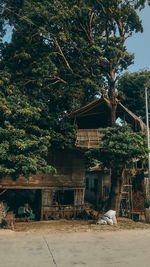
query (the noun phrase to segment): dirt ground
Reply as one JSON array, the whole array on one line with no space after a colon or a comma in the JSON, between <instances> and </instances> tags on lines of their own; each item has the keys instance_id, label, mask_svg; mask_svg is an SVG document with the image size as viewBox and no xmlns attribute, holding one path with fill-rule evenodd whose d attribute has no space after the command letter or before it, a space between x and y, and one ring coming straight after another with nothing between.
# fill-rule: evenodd
<instances>
[{"instance_id":1,"label":"dirt ground","mask_svg":"<svg viewBox=\"0 0 150 267\"><path fill-rule=\"evenodd\" d=\"M85 232L92 231L96 232L103 231L119 231L123 230L144 229L150 229L150 224L149 224L142 222L136 222L130 219L126 218L118 218L118 224L113 226L107 225L98 225L97 226L96 221L84 220L67 220L63 219L59 220L37 221L21 222L16 222L15 225L14 231L19 232L45 232L49 233L64 232ZM0 233L5 232L8 230L6 229L0 229Z\"/></svg>"}]
</instances>

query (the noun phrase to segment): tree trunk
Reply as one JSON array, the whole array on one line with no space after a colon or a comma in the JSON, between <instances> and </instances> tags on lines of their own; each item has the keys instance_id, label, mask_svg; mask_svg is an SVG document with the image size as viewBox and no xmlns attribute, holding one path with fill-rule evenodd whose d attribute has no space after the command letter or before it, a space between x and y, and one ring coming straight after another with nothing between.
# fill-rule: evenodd
<instances>
[{"instance_id":1,"label":"tree trunk","mask_svg":"<svg viewBox=\"0 0 150 267\"><path fill-rule=\"evenodd\" d=\"M111 69L110 74L108 77L109 89L109 93L108 93L111 104L111 116L110 120L111 124L112 127L116 127L116 113L117 105L116 98L115 87L115 83L114 70L112 70Z\"/></svg>"},{"instance_id":2,"label":"tree trunk","mask_svg":"<svg viewBox=\"0 0 150 267\"><path fill-rule=\"evenodd\" d=\"M120 208L121 196L122 189L124 182L124 169L120 170L112 169L111 178L111 191L110 195L109 208L115 210L117 215L118 217L119 215Z\"/></svg>"},{"instance_id":3,"label":"tree trunk","mask_svg":"<svg viewBox=\"0 0 150 267\"><path fill-rule=\"evenodd\" d=\"M110 104L112 105L111 114L111 125L112 127L116 127L116 114L117 104L113 102Z\"/></svg>"}]
</instances>

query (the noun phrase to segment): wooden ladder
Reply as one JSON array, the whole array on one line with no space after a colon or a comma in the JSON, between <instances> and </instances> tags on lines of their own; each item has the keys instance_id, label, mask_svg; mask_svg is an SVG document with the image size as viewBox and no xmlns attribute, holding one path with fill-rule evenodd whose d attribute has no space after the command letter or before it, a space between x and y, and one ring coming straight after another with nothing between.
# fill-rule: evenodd
<instances>
[{"instance_id":1,"label":"wooden ladder","mask_svg":"<svg viewBox=\"0 0 150 267\"><path fill-rule=\"evenodd\" d=\"M121 199L120 210L120 214L121 216L130 217L131 219L132 215L131 210L133 210L132 192L132 185L130 184L125 184L123 187L121 194Z\"/></svg>"}]
</instances>

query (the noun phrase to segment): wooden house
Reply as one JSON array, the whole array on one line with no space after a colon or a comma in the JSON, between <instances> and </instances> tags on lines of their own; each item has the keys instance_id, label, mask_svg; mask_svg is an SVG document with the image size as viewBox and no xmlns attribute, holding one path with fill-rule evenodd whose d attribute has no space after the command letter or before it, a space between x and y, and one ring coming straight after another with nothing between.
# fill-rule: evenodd
<instances>
[{"instance_id":1,"label":"wooden house","mask_svg":"<svg viewBox=\"0 0 150 267\"><path fill-rule=\"evenodd\" d=\"M88 148L97 148L99 147L98 143L100 139L100 129L98 128L106 128L110 126L111 117L110 108L110 101L106 98L101 98L95 100L88 104L76 110L69 114L69 117L73 120L76 125L76 134L77 132L76 145L77 147ZM141 119L123 105L121 103L118 99L117 101L117 105L116 116L117 120L121 119L121 120L126 122L129 123L134 131L142 131L146 133L146 126Z\"/></svg>"},{"instance_id":2,"label":"wooden house","mask_svg":"<svg viewBox=\"0 0 150 267\"><path fill-rule=\"evenodd\" d=\"M8 178L4 178L0 180L0 201L6 201L11 211L12 209L16 214L18 207L28 203L33 210L33 212L37 213L37 218L40 219L46 218L46 219L50 218L54 219L58 218L74 216L83 208L84 204L85 178L85 172L83 158L81 153L77 150L68 150L56 151L56 150L50 152L48 160L50 164L56 168L57 173L53 174L45 174L41 173L37 175L32 175L28 181L25 177L21 176L15 181Z\"/></svg>"},{"instance_id":3,"label":"wooden house","mask_svg":"<svg viewBox=\"0 0 150 267\"><path fill-rule=\"evenodd\" d=\"M101 98L95 100L88 104L76 110L69 114L70 117L73 121L76 126L76 147L83 148L99 148L99 142L101 137L100 128L106 128L110 126L111 116L111 110L110 105L111 105L110 101L106 98ZM86 187L85 196L86 200L91 202L97 206L101 205L104 201L108 198L110 185L111 183L110 179L109 170L102 170L98 167L99 168L94 168L86 172ZM131 125L131 127L135 132L142 131L145 133L147 132L146 126L141 119L123 105L121 103L118 99L117 102L116 118L119 124L121 120L126 122Z\"/></svg>"},{"instance_id":4,"label":"wooden house","mask_svg":"<svg viewBox=\"0 0 150 267\"><path fill-rule=\"evenodd\" d=\"M85 194L85 177L86 179L86 199L92 198L97 204L101 201L107 198L107 188L109 185L109 178L108 171L103 172L102 170L97 171L95 170L91 170L85 175L85 169L84 160L80 148L94 148L99 146L98 142L100 139L100 133L99 128L104 128L110 125L110 103L108 99L103 98L101 99L97 99L90 103L76 110L69 115L70 118L77 127L76 149L68 150L50 151L48 159L49 164L55 167L58 173L50 174L39 173L38 175L32 175L28 181L25 177L21 176L15 181L9 178L4 178L0 180L0 201L6 201L11 211L12 209L16 215L18 207L28 203L36 214L38 219L46 219L50 218L54 219L59 218L74 217L85 208L84 200ZM133 130L137 131L141 130L146 132L146 126L139 118L126 108L117 100L117 117L127 121L132 126ZM95 200L93 197L95 193L97 194Z\"/></svg>"}]
</instances>

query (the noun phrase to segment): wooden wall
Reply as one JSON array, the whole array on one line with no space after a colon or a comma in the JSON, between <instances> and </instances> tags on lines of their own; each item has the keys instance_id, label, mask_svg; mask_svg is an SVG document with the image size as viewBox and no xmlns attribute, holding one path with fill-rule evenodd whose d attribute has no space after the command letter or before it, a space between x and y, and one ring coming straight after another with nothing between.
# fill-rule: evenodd
<instances>
[{"instance_id":1,"label":"wooden wall","mask_svg":"<svg viewBox=\"0 0 150 267\"><path fill-rule=\"evenodd\" d=\"M84 206L84 196L85 190L83 189L74 189L74 203L72 204L65 205L57 204L57 205L53 203L53 198L55 191L50 189L42 189L41 208L41 219L48 219L49 217L54 219L59 218L68 218L73 216L75 218L78 213L82 212L85 207Z\"/></svg>"},{"instance_id":2,"label":"wooden wall","mask_svg":"<svg viewBox=\"0 0 150 267\"><path fill-rule=\"evenodd\" d=\"M49 154L48 160L50 164L54 166L57 170L57 174L45 174L41 173L37 175L31 175L30 179L28 181L25 177L21 176L15 181L9 178L4 178L0 180L0 188L31 189L45 189L52 188L57 190L59 188L63 189L63 188L67 189L74 188L84 188L85 173L84 164L83 158L80 152L71 150L68 150L64 151L51 151Z\"/></svg>"}]
</instances>

